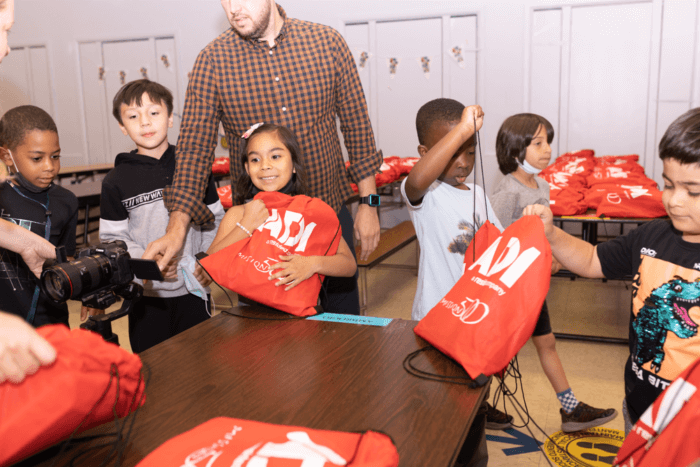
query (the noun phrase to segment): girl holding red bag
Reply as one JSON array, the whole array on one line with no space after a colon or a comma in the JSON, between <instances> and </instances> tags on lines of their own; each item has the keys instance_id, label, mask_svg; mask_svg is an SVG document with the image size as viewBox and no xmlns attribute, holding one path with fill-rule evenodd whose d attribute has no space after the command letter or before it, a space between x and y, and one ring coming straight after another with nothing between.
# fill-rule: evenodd
<instances>
[{"instance_id":1,"label":"girl holding red bag","mask_svg":"<svg viewBox=\"0 0 700 467\"><path fill-rule=\"evenodd\" d=\"M212 254L248 237L252 237L253 233L268 220L270 213L261 199L251 199L259 192L279 192L293 196L305 194L307 188L306 175L300 147L293 132L284 126L260 123L254 126L243 135L247 142L241 157L246 172L238 179L236 193L239 193L235 206L228 210L222 221L216 236L207 253ZM269 266L270 271L269 280L276 280L276 286L285 286L285 291L290 290L316 274L337 277L350 277L355 274L357 265L349 246L341 236L336 254L329 256L304 256L293 254L279 256L279 261Z\"/></svg>"}]
</instances>

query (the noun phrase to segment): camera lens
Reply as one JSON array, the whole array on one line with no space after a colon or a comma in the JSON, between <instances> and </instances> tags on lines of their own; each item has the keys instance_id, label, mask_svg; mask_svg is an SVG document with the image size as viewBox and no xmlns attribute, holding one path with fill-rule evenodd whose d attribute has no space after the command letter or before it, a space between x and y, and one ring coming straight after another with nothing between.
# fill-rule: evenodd
<instances>
[{"instance_id":1,"label":"camera lens","mask_svg":"<svg viewBox=\"0 0 700 467\"><path fill-rule=\"evenodd\" d=\"M108 285L112 274L111 266L107 257L103 255L91 255L80 259L46 268L41 274L40 285L45 294L57 302L63 302L69 299L76 299L87 293Z\"/></svg>"},{"instance_id":2,"label":"camera lens","mask_svg":"<svg viewBox=\"0 0 700 467\"><path fill-rule=\"evenodd\" d=\"M57 268L48 269L42 273L41 280L45 292L49 297L55 301L60 302L67 300L70 297L72 288L69 279L65 274L62 269Z\"/></svg>"}]
</instances>

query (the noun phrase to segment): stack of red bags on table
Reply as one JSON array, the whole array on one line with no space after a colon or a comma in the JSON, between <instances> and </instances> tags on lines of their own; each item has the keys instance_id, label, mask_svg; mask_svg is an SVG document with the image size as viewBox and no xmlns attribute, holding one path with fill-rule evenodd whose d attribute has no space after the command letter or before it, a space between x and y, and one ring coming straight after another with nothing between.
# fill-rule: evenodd
<instances>
[{"instance_id":1,"label":"stack of red bags on table","mask_svg":"<svg viewBox=\"0 0 700 467\"><path fill-rule=\"evenodd\" d=\"M380 168L380 172L375 175L376 186L379 187L394 182L402 176L408 174L418 160L418 157L414 157L402 158L398 156L391 156L383 159L383 162ZM357 193L358 191L356 184L351 184L353 191ZM346 168L349 167L350 163L346 161Z\"/></svg>"},{"instance_id":2,"label":"stack of red bags on table","mask_svg":"<svg viewBox=\"0 0 700 467\"><path fill-rule=\"evenodd\" d=\"M584 214L588 208L584 193L587 189L587 177L594 171L595 163L594 150L582 150L564 154L557 158L554 163L542 171L539 176L550 184L550 206L554 215L560 216L565 215L575 215Z\"/></svg>"},{"instance_id":3,"label":"stack of red bags on table","mask_svg":"<svg viewBox=\"0 0 700 467\"><path fill-rule=\"evenodd\" d=\"M212 167L212 174L226 175L230 173L230 159L227 157L219 157L214 160Z\"/></svg>"},{"instance_id":4,"label":"stack of red bags on table","mask_svg":"<svg viewBox=\"0 0 700 467\"><path fill-rule=\"evenodd\" d=\"M565 154L556 159L555 163L545 169L540 176L550 184L550 203L554 215L577 215L585 213L589 209L595 209L597 217L648 218L666 216L657 183L645 176L643 167L638 164L639 155L627 155L594 157L593 150L583 150Z\"/></svg>"}]
</instances>

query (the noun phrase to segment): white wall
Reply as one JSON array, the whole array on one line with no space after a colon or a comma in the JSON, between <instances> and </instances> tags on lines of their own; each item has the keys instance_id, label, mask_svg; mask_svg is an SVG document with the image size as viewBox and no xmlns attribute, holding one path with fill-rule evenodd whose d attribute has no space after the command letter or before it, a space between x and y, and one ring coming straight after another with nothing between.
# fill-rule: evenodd
<instances>
[{"instance_id":1,"label":"white wall","mask_svg":"<svg viewBox=\"0 0 700 467\"><path fill-rule=\"evenodd\" d=\"M46 45L54 89L54 108L66 165L90 164L85 134L77 41L122 39L159 35L174 35L177 44L180 99L184 100L188 72L200 50L229 25L217 0L17 0L15 25L10 38L10 45ZM479 14L482 62L484 67L480 93L486 117L482 133L487 193L500 177L494 157L495 136L502 121L512 114L525 111L524 77L528 23L532 7L547 5L597 4L604 0L582 1L516 0L430 1L386 0L357 1L339 0L279 0L289 16L326 24L342 31L344 22L374 20L401 19L473 13ZM398 132L415 133L415 128L396 128Z\"/></svg>"}]
</instances>

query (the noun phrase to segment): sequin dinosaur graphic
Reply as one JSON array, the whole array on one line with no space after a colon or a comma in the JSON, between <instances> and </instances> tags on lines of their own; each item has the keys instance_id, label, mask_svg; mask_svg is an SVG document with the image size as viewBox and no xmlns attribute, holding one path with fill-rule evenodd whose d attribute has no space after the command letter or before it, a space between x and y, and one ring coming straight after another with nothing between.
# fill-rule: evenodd
<instances>
[{"instance_id":1,"label":"sequin dinosaur graphic","mask_svg":"<svg viewBox=\"0 0 700 467\"><path fill-rule=\"evenodd\" d=\"M692 307L700 306L700 281L689 282L676 275L675 278L665 283L652 291L637 315L632 325L636 333L635 358L640 365L651 361L651 369L658 374L665 356L663 348L669 331L682 339L688 339L697 335L698 324L691 319L689 311Z\"/></svg>"}]
</instances>

